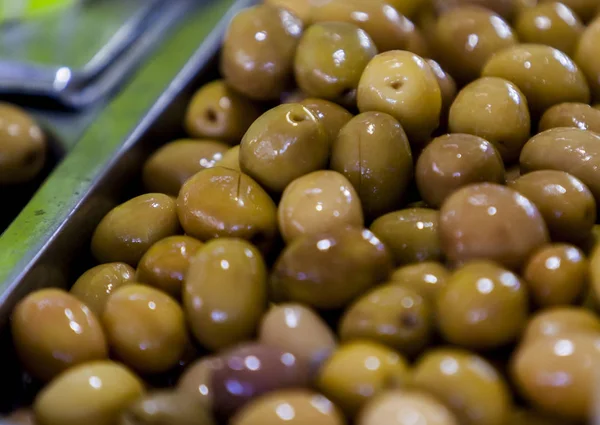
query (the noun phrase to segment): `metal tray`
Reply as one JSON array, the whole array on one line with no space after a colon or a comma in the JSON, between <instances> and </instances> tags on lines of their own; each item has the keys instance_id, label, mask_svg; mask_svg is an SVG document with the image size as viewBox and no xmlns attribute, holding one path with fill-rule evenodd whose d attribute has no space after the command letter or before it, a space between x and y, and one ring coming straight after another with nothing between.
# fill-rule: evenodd
<instances>
[{"instance_id":1,"label":"metal tray","mask_svg":"<svg viewBox=\"0 0 600 425\"><path fill-rule=\"evenodd\" d=\"M91 262L89 255L89 241L96 224L114 206L142 190L139 178L144 159L161 144L182 136L182 117L190 97L201 84L217 76L216 57L222 37L231 18L240 9L254 4L257 0L218 0L204 4L188 16L184 22L140 70L132 81L102 112L62 163L54 171L29 203L0 238L0 350L8 359L0 363L0 414L29 403L37 385L27 380L12 352L8 327L8 319L15 304L29 292L44 287L68 287Z\"/></svg>"}]
</instances>

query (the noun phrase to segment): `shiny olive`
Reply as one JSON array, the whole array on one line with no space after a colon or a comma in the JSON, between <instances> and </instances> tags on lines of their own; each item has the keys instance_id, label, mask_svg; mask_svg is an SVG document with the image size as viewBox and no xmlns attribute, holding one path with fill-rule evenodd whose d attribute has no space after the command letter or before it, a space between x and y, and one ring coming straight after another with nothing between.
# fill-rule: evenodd
<instances>
[{"instance_id":1,"label":"shiny olive","mask_svg":"<svg viewBox=\"0 0 600 425\"><path fill-rule=\"evenodd\" d=\"M28 113L16 105L0 102L0 185L12 184L29 182L39 174L45 164L48 149L46 137L41 129Z\"/></svg>"},{"instance_id":2,"label":"shiny olive","mask_svg":"<svg viewBox=\"0 0 600 425\"><path fill-rule=\"evenodd\" d=\"M267 302L266 267L259 251L250 243L240 239L221 238L210 241L200 248L194 257L188 270L184 285L183 302L187 319L194 336L204 346L215 351L250 338L255 332L260 319L266 308Z\"/></svg>"},{"instance_id":3,"label":"shiny olive","mask_svg":"<svg viewBox=\"0 0 600 425\"><path fill-rule=\"evenodd\" d=\"M440 263L434 262L422 262L403 266L395 270L391 275L388 281L392 284L397 284L407 288L413 289L426 298L433 301L438 297L441 290L445 287L450 276L450 272L445 266Z\"/></svg>"},{"instance_id":4,"label":"shiny olive","mask_svg":"<svg viewBox=\"0 0 600 425\"><path fill-rule=\"evenodd\" d=\"M360 80L357 96L358 109L362 112L376 111L388 113L399 121L405 131L413 148L421 146L429 137L439 124L442 105L442 94L435 74L423 58L407 51L391 51L377 55L367 66Z\"/></svg>"},{"instance_id":5,"label":"shiny olive","mask_svg":"<svg viewBox=\"0 0 600 425\"><path fill-rule=\"evenodd\" d=\"M108 263L96 266L88 270L80 276L71 288L69 292L81 301L95 314L97 318L101 318L107 300L112 292L124 284L135 282L135 270L130 266L124 263Z\"/></svg>"},{"instance_id":6,"label":"shiny olive","mask_svg":"<svg viewBox=\"0 0 600 425\"><path fill-rule=\"evenodd\" d=\"M580 242L590 235L591 230L596 220L596 202L590 190L577 178L563 171L549 170L542 170L529 173L519 177L510 186L535 204L547 224L552 240L557 241Z\"/></svg>"},{"instance_id":7,"label":"shiny olive","mask_svg":"<svg viewBox=\"0 0 600 425\"><path fill-rule=\"evenodd\" d=\"M164 193L173 196L177 196L182 185L192 176L203 169L214 167L216 163L220 161L229 147L221 142L190 140L185 139L168 143L156 151L146 162L143 169L143 179L146 190L152 192Z\"/></svg>"},{"instance_id":8,"label":"shiny olive","mask_svg":"<svg viewBox=\"0 0 600 425\"><path fill-rule=\"evenodd\" d=\"M299 104L284 104L271 109L256 120L251 126L243 138L240 147L240 162L241 170L251 176L268 191L281 193L290 182L303 175L326 167L328 161L330 141L323 125L309 109Z\"/></svg>"},{"instance_id":9,"label":"shiny olive","mask_svg":"<svg viewBox=\"0 0 600 425\"><path fill-rule=\"evenodd\" d=\"M185 369L183 374L180 378L177 385L177 390L192 396L195 398L198 404L208 409L212 409L213 403L212 376L215 369L222 367L223 359L218 357L204 357L198 360Z\"/></svg>"},{"instance_id":10,"label":"shiny olive","mask_svg":"<svg viewBox=\"0 0 600 425\"><path fill-rule=\"evenodd\" d=\"M516 340L525 326L528 314L528 305L527 290L524 283L513 273L489 261L474 261L466 264L454 272L448 280L446 286L438 296L436 310L439 328L444 339L453 344L474 349L487 349L504 346Z\"/></svg>"},{"instance_id":11,"label":"shiny olive","mask_svg":"<svg viewBox=\"0 0 600 425\"><path fill-rule=\"evenodd\" d=\"M409 142L403 129L396 119L386 113L374 112L366 112L356 116L341 129L333 145L330 167L346 176L350 181L358 193L366 216L372 219L394 210L403 198L413 175L413 162Z\"/></svg>"},{"instance_id":12,"label":"shiny olive","mask_svg":"<svg viewBox=\"0 0 600 425\"><path fill-rule=\"evenodd\" d=\"M232 169L237 171L241 171L239 162L239 158L240 146L238 145L229 149L223 154L221 159L215 163L215 166L218 166Z\"/></svg>"},{"instance_id":13,"label":"shiny olive","mask_svg":"<svg viewBox=\"0 0 600 425\"><path fill-rule=\"evenodd\" d=\"M505 421L511 407L510 394L505 382L492 365L483 358L470 352L451 348L443 348L429 351L416 363L413 374L413 382L417 387L427 391L441 401L445 403L456 416L460 424L469 425L505 425Z\"/></svg>"},{"instance_id":14,"label":"shiny olive","mask_svg":"<svg viewBox=\"0 0 600 425\"><path fill-rule=\"evenodd\" d=\"M161 193L149 193L134 198L114 208L104 216L96 228L91 241L91 249L94 256L99 262L124 262L135 267L143 255L154 243L168 236L176 234L179 230L179 223L177 217L175 200L171 197Z\"/></svg>"},{"instance_id":15,"label":"shiny olive","mask_svg":"<svg viewBox=\"0 0 600 425\"><path fill-rule=\"evenodd\" d=\"M121 413L131 403L143 394L144 390L143 384L137 376L122 365L109 361L102 361L82 364L68 370L59 376L43 389L37 396L33 407L39 425L115 425Z\"/></svg>"},{"instance_id":16,"label":"shiny olive","mask_svg":"<svg viewBox=\"0 0 600 425\"><path fill-rule=\"evenodd\" d=\"M439 238L444 252L450 261L458 263L474 259L486 259L493 260L511 269L518 269L533 251L548 241L548 233L546 225L539 211L532 202L516 191L497 184L484 183L470 185L458 190L447 198L440 211Z\"/></svg>"},{"instance_id":17,"label":"shiny olive","mask_svg":"<svg viewBox=\"0 0 600 425\"><path fill-rule=\"evenodd\" d=\"M559 307L554 307L542 310L531 317L523 334L522 339L522 344L527 344L542 338L553 338L568 337L575 334L581 333L585 333L593 335L600 335L600 318L594 313L584 308L571 306L563 306Z\"/></svg>"},{"instance_id":18,"label":"shiny olive","mask_svg":"<svg viewBox=\"0 0 600 425\"><path fill-rule=\"evenodd\" d=\"M300 89L309 96L335 101L344 104L353 105L356 101L356 92L360 78L364 69L369 62L378 52L373 42L367 33L356 25L344 22L323 22L312 25L304 32L297 49L294 65L296 81Z\"/></svg>"},{"instance_id":19,"label":"shiny olive","mask_svg":"<svg viewBox=\"0 0 600 425\"><path fill-rule=\"evenodd\" d=\"M561 2L573 10L579 17L582 21L587 22L591 20L597 14L598 8L598 4L597 0L562 0ZM537 0L541 3L546 3L551 2L554 0Z\"/></svg>"},{"instance_id":20,"label":"shiny olive","mask_svg":"<svg viewBox=\"0 0 600 425\"><path fill-rule=\"evenodd\" d=\"M439 65L439 63L431 59L427 59L427 62L434 73L441 91L442 101L442 116L446 115L456 96L457 92L457 86L454 78Z\"/></svg>"},{"instance_id":21,"label":"shiny olive","mask_svg":"<svg viewBox=\"0 0 600 425\"><path fill-rule=\"evenodd\" d=\"M562 127L573 127L585 130L589 130L600 134L600 110L583 103L564 103L553 106L546 111L542 117L539 124L539 132L553 128Z\"/></svg>"},{"instance_id":22,"label":"shiny olive","mask_svg":"<svg viewBox=\"0 0 600 425\"><path fill-rule=\"evenodd\" d=\"M319 390L345 412L349 416L356 414L369 399L390 388L394 388L404 384L409 378L408 364L401 355L389 348L373 342L363 342L359 341L345 344L339 347L324 365L318 376L316 384Z\"/></svg>"},{"instance_id":23,"label":"shiny olive","mask_svg":"<svg viewBox=\"0 0 600 425\"><path fill-rule=\"evenodd\" d=\"M238 171L222 167L216 167L201 171L186 182L181 189L177 202L177 210L182 227L188 235L204 241L217 237L237 237L254 241L257 246L262 249L268 249L277 231L276 207L273 201L265 191L250 177Z\"/></svg>"},{"instance_id":24,"label":"shiny olive","mask_svg":"<svg viewBox=\"0 0 600 425\"><path fill-rule=\"evenodd\" d=\"M535 115L540 115L547 109L556 104L567 102L578 102L589 103L590 97L590 90L584 75L578 66L564 53L549 46L533 44L520 44L495 53L483 68L482 75L486 77L496 77L503 78L512 82L525 94L531 112Z\"/></svg>"},{"instance_id":25,"label":"shiny olive","mask_svg":"<svg viewBox=\"0 0 600 425\"><path fill-rule=\"evenodd\" d=\"M493 144L507 163L517 160L520 152L530 135L530 116L526 98L519 88L509 81L499 78L487 77L476 80L461 90L451 106L449 118L449 128L451 132L472 134L484 138Z\"/></svg>"},{"instance_id":26,"label":"shiny olive","mask_svg":"<svg viewBox=\"0 0 600 425\"><path fill-rule=\"evenodd\" d=\"M264 3L272 6L289 10L293 14L300 19L306 24L310 23L310 20L312 8L312 4L315 0L264 0Z\"/></svg>"},{"instance_id":27,"label":"shiny olive","mask_svg":"<svg viewBox=\"0 0 600 425\"><path fill-rule=\"evenodd\" d=\"M238 144L246 130L259 115L259 111L250 100L228 87L223 80L216 80L201 87L193 96L186 110L184 126L189 136L199 139L205 138L218 140L233 145Z\"/></svg>"},{"instance_id":28,"label":"shiny olive","mask_svg":"<svg viewBox=\"0 0 600 425\"><path fill-rule=\"evenodd\" d=\"M267 5L258 5L241 11L231 20L224 39L221 52L220 69L226 83L240 93L252 99L261 100L277 99L291 80L295 50L302 33L303 26L302 21L285 9L278 8Z\"/></svg>"},{"instance_id":29,"label":"shiny olive","mask_svg":"<svg viewBox=\"0 0 600 425\"><path fill-rule=\"evenodd\" d=\"M485 139L468 134L461 134L456 133L442 136L435 139L427 145L417 160L416 169L416 182L421 196L425 202L435 208L439 208L447 197L460 188L472 183L486 182L499 183L504 183L505 171L501 156L494 146Z\"/></svg>"},{"instance_id":30,"label":"shiny olive","mask_svg":"<svg viewBox=\"0 0 600 425\"><path fill-rule=\"evenodd\" d=\"M433 307L429 300L413 289L398 285L383 285L365 294L346 310L340 322L339 334L342 342L352 340L368 340L375 341L394 349L403 354L412 357L418 354L429 344L434 329L433 312Z\"/></svg>"},{"instance_id":31,"label":"shiny olive","mask_svg":"<svg viewBox=\"0 0 600 425\"><path fill-rule=\"evenodd\" d=\"M342 107L332 102L326 100L314 98L308 98L298 101L298 102L312 112L316 119L321 122L325 131L328 135L329 140L332 144L337 137L340 130L346 123L352 119L352 114Z\"/></svg>"},{"instance_id":32,"label":"shiny olive","mask_svg":"<svg viewBox=\"0 0 600 425\"><path fill-rule=\"evenodd\" d=\"M597 54L597 48L600 41L600 17L598 17L588 26L582 35L575 52L574 58L578 65L586 76L591 89L592 95L596 102L600 102L600 58Z\"/></svg>"},{"instance_id":33,"label":"shiny olive","mask_svg":"<svg viewBox=\"0 0 600 425\"><path fill-rule=\"evenodd\" d=\"M397 266L410 263L439 260L442 255L438 234L439 218L439 212L435 210L426 208L408 208L383 215L373 222L370 229L389 249Z\"/></svg>"},{"instance_id":34,"label":"shiny olive","mask_svg":"<svg viewBox=\"0 0 600 425\"><path fill-rule=\"evenodd\" d=\"M38 378L48 380L74 365L108 357L108 349L104 332L98 319L87 306L72 295L60 289L42 289L28 295L17 304L11 316L11 324L12 338L18 357L28 371Z\"/></svg>"},{"instance_id":35,"label":"shiny olive","mask_svg":"<svg viewBox=\"0 0 600 425\"><path fill-rule=\"evenodd\" d=\"M188 342L185 319L183 311L177 302L165 293L154 288L139 284L131 284L122 287L113 292L106 304L102 318L102 322L111 348L117 357L129 366L142 373L159 373L167 371L181 359Z\"/></svg>"},{"instance_id":36,"label":"shiny olive","mask_svg":"<svg viewBox=\"0 0 600 425\"><path fill-rule=\"evenodd\" d=\"M386 279L391 271L392 262L388 251L381 241L370 231L357 228L337 228L321 234L307 235L296 239L282 251L273 269L270 282L273 297L277 300L298 302L320 309L334 309L343 307L370 288Z\"/></svg>"},{"instance_id":37,"label":"shiny olive","mask_svg":"<svg viewBox=\"0 0 600 425\"><path fill-rule=\"evenodd\" d=\"M178 300L181 296L181 288L191 260L202 246L202 242L188 236L172 236L161 240L154 244L143 256L138 265L135 280L139 282L155 287L169 294Z\"/></svg>"}]
</instances>

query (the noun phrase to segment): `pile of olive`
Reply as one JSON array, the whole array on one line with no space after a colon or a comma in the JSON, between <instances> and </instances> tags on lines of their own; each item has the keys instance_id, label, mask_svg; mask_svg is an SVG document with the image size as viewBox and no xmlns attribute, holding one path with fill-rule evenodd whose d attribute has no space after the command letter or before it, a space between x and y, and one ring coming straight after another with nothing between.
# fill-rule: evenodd
<instances>
[{"instance_id":1,"label":"pile of olive","mask_svg":"<svg viewBox=\"0 0 600 425\"><path fill-rule=\"evenodd\" d=\"M598 0L541 1L525 0L274 0L240 12L230 23L221 52L221 79L202 86L191 100L183 123L191 139L173 141L160 148L144 164L143 179L147 192L114 208L97 225L90 248L99 265L82 274L69 291L46 289L31 293L16 306L11 322L15 348L27 372L45 384L30 408L14 413L13 420L40 425L227 424L236 425L457 425L584 424L600 416L600 254L596 207L600 194L600 110L590 105L600 101L600 23ZM175 388L156 388L154 376L167 374L176 378Z\"/></svg>"}]
</instances>

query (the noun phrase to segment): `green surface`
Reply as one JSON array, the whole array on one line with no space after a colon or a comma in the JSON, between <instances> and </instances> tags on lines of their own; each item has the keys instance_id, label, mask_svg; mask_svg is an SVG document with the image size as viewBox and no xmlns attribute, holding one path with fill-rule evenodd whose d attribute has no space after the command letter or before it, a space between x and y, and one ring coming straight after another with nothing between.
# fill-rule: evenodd
<instances>
[{"instance_id":1,"label":"green surface","mask_svg":"<svg viewBox=\"0 0 600 425\"><path fill-rule=\"evenodd\" d=\"M129 84L111 103L90 127L81 140L40 189L14 222L0 238L0 292L5 290L13 273L18 273L36 254L47 239L64 221L80 199L78 195L84 193L112 157L114 152L140 121L179 72L226 11L234 4L235 0L218 0L208 3L197 12L189 16L175 32L160 46L152 57L139 71ZM40 210L44 211L43 215L38 214Z\"/></svg>"},{"instance_id":2,"label":"green surface","mask_svg":"<svg viewBox=\"0 0 600 425\"><path fill-rule=\"evenodd\" d=\"M8 19L25 19L51 12L59 8L65 7L73 4L76 0L0 0L0 21Z\"/></svg>"}]
</instances>

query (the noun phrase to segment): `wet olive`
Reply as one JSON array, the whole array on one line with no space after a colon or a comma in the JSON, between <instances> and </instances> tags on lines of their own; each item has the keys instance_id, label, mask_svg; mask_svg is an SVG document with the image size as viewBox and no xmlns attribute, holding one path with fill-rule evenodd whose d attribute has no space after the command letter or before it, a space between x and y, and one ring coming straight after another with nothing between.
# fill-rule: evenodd
<instances>
[{"instance_id":1,"label":"wet olive","mask_svg":"<svg viewBox=\"0 0 600 425\"><path fill-rule=\"evenodd\" d=\"M403 266L395 270L391 275L389 279L390 283L400 285L407 288L411 288L430 300L434 301L438 296L441 290L445 287L450 276L450 272L445 266L440 263L434 262L422 262Z\"/></svg>"},{"instance_id":2,"label":"wet olive","mask_svg":"<svg viewBox=\"0 0 600 425\"><path fill-rule=\"evenodd\" d=\"M192 396L195 398L198 404L212 411L213 401L212 376L215 369L223 367L223 359L217 356L215 357L204 357L191 364L184 372L180 378L177 385L177 390Z\"/></svg>"},{"instance_id":3,"label":"wet olive","mask_svg":"<svg viewBox=\"0 0 600 425\"><path fill-rule=\"evenodd\" d=\"M439 65L439 63L431 59L427 59L427 62L434 73L441 91L442 99L442 118L446 115L457 94L457 86L454 78Z\"/></svg>"},{"instance_id":4,"label":"wet olive","mask_svg":"<svg viewBox=\"0 0 600 425\"><path fill-rule=\"evenodd\" d=\"M329 140L332 144L337 137L340 130L346 123L352 119L352 114L341 106L326 100L314 98L307 98L299 101L298 102L312 112L316 119L321 122L324 129L328 135Z\"/></svg>"},{"instance_id":5,"label":"wet olive","mask_svg":"<svg viewBox=\"0 0 600 425\"><path fill-rule=\"evenodd\" d=\"M575 52L574 58L578 65L586 76L592 92L593 97L596 102L600 102L600 57L596 54L600 36L600 17L598 17L588 26L582 35Z\"/></svg>"},{"instance_id":6,"label":"wet olive","mask_svg":"<svg viewBox=\"0 0 600 425\"><path fill-rule=\"evenodd\" d=\"M561 127L573 127L585 130L589 130L600 134L600 111L587 104L581 103L564 103L553 106L546 111L542 117L539 124L539 132L554 128Z\"/></svg>"},{"instance_id":7,"label":"wet olive","mask_svg":"<svg viewBox=\"0 0 600 425\"><path fill-rule=\"evenodd\" d=\"M598 4L597 0L562 0L562 4L563 3L574 11L579 17L582 21L587 22L591 20L596 14L598 10ZM554 0L537 0L541 3L546 3Z\"/></svg>"},{"instance_id":8,"label":"wet olive","mask_svg":"<svg viewBox=\"0 0 600 425\"><path fill-rule=\"evenodd\" d=\"M588 333L594 335L600 335L600 320L595 313L581 307L567 306L561 306L541 310L531 317L523 334L522 340L522 344L527 344L541 338L553 338L568 337L575 334L582 333Z\"/></svg>"},{"instance_id":9,"label":"wet olive","mask_svg":"<svg viewBox=\"0 0 600 425\"><path fill-rule=\"evenodd\" d=\"M232 169L237 171L241 171L239 162L239 158L240 146L238 145L227 150L222 156L221 160L215 163L215 166L218 166Z\"/></svg>"}]
</instances>

